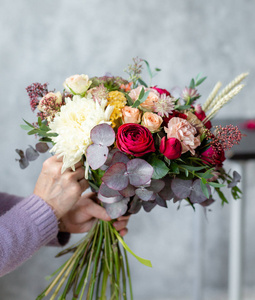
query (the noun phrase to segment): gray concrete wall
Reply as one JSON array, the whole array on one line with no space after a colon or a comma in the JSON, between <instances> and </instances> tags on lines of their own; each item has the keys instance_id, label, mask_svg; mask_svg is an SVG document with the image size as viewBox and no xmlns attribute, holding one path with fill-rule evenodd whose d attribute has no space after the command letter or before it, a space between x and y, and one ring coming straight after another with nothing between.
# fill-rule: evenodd
<instances>
[{"instance_id":1,"label":"gray concrete wall","mask_svg":"<svg viewBox=\"0 0 255 300\"><path fill-rule=\"evenodd\" d=\"M255 50L255 2L250 0L217 0L211 1L137 0L75 0L36 1L31 0L15 1L0 0L0 62L0 114L1 124L0 139L1 143L0 156L0 190L25 196L31 193L43 161L47 156L43 156L26 170L20 170L16 161L15 148L24 148L29 144L34 144L34 140L19 128L23 118L31 121L35 119L30 109L25 87L34 82L50 82L50 88L61 89L63 80L68 76L78 73L84 73L90 76L101 75L108 71L114 74L124 75L123 70L133 57L139 56L149 61L152 67L158 67L162 69L153 82L168 89L175 85L183 86L189 83L190 78L201 72L209 77L199 91L206 97L218 80L226 84L238 74L245 71L251 72L245 90L227 107L218 114L218 118L255 118L254 94ZM131 219L126 240L135 253L152 261L153 269L148 269L129 257L132 270L135 299L144 300L159 300L192 299L194 276L193 253L194 229L194 211L184 205L177 212L177 205L170 203L168 209L157 208L149 214L141 213ZM229 206L221 208L220 203L215 203L208 214L206 224L204 299L226 299L227 285L228 256ZM0 300L33 300L45 285L44 276L51 273L62 261L53 258L57 249L43 248L34 257L14 272L0 279ZM249 162L247 173L247 203L245 213L245 232L244 292L246 300L255 298L255 247L253 235L255 229L254 218L255 213L254 194L254 162Z\"/></svg>"}]
</instances>

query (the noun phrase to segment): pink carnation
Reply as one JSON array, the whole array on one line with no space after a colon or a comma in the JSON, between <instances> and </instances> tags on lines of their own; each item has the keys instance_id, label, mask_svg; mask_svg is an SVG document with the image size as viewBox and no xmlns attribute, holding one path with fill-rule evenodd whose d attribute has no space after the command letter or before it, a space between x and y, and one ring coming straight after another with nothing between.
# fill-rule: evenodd
<instances>
[{"instance_id":1,"label":"pink carnation","mask_svg":"<svg viewBox=\"0 0 255 300\"><path fill-rule=\"evenodd\" d=\"M165 131L167 134L167 138L175 137L176 138L181 142L182 146L182 153L189 151L194 155L195 153L194 149L195 150L200 144L200 137L197 135L197 131L195 127L190 124L187 120L181 118L175 117L168 122L168 127L165 127Z\"/></svg>"}]
</instances>

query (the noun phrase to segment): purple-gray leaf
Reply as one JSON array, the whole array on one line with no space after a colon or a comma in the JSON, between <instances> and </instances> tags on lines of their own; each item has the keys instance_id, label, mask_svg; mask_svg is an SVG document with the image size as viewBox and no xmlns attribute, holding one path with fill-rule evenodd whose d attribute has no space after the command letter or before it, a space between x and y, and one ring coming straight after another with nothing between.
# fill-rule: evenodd
<instances>
[{"instance_id":1,"label":"purple-gray leaf","mask_svg":"<svg viewBox=\"0 0 255 300\"><path fill-rule=\"evenodd\" d=\"M47 143L43 142L40 142L36 144L35 147L38 152L43 153L47 152L49 149L49 145L48 147Z\"/></svg>"},{"instance_id":2,"label":"purple-gray leaf","mask_svg":"<svg viewBox=\"0 0 255 300\"><path fill-rule=\"evenodd\" d=\"M199 179L195 179L192 185L191 193L189 197L191 202L194 203L201 203L208 199L207 198L203 192L201 186L200 182L201 180ZM209 195L211 194L211 190L209 185L207 184L206 183L207 190L208 188Z\"/></svg>"},{"instance_id":3,"label":"purple-gray leaf","mask_svg":"<svg viewBox=\"0 0 255 300\"><path fill-rule=\"evenodd\" d=\"M31 146L28 146L30 147L26 149L26 155L25 155L28 161L32 161L36 160L39 156L38 152Z\"/></svg>"},{"instance_id":4,"label":"purple-gray leaf","mask_svg":"<svg viewBox=\"0 0 255 300\"><path fill-rule=\"evenodd\" d=\"M140 187L136 189L135 192L138 197L142 200L144 201L148 201L151 200L152 197L154 193L153 191L150 191L144 187ZM153 201L155 199L154 197Z\"/></svg>"},{"instance_id":5,"label":"purple-gray leaf","mask_svg":"<svg viewBox=\"0 0 255 300\"><path fill-rule=\"evenodd\" d=\"M149 187L148 186L148 190L152 191L156 193L158 193L164 188L165 184L166 183L162 180L153 179L152 181L151 179L151 183Z\"/></svg>"},{"instance_id":6,"label":"purple-gray leaf","mask_svg":"<svg viewBox=\"0 0 255 300\"><path fill-rule=\"evenodd\" d=\"M155 200L153 201L143 201L142 204L143 207L146 212L150 212L157 204Z\"/></svg>"},{"instance_id":7,"label":"purple-gray leaf","mask_svg":"<svg viewBox=\"0 0 255 300\"><path fill-rule=\"evenodd\" d=\"M200 206L206 207L210 205L216 201L213 199L207 199L199 204L202 205Z\"/></svg>"},{"instance_id":8,"label":"purple-gray leaf","mask_svg":"<svg viewBox=\"0 0 255 300\"><path fill-rule=\"evenodd\" d=\"M98 197L102 202L107 203L114 203L119 201L124 198L123 197L118 191L109 188L106 184L102 183L99 189L98 193Z\"/></svg>"},{"instance_id":9,"label":"purple-gray leaf","mask_svg":"<svg viewBox=\"0 0 255 300\"><path fill-rule=\"evenodd\" d=\"M112 165L118 162L122 162L126 164L128 163L130 159L127 156L127 155L122 152L118 151L114 153L112 157L112 159L110 163L110 165Z\"/></svg>"},{"instance_id":10,"label":"purple-gray leaf","mask_svg":"<svg viewBox=\"0 0 255 300\"><path fill-rule=\"evenodd\" d=\"M124 189L128 186L129 182L128 177L126 173L127 169L125 164L121 162L117 163L108 168L104 175L103 174L102 180L109 188L120 191Z\"/></svg>"},{"instance_id":11,"label":"purple-gray leaf","mask_svg":"<svg viewBox=\"0 0 255 300\"><path fill-rule=\"evenodd\" d=\"M140 210L142 206L142 202L136 195L130 203L130 207L128 211L129 213L134 214L138 213Z\"/></svg>"},{"instance_id":12,"label":"purple-gray leaf","mask_svg":"<svg viewBox=\"0 0 255 300\"><path fill-rule=\"evenodd\" d=\"M167 204L166 200L165 200L162 198L157 194L156 196L156 200L155 198L157 204L162 207L163 207L167 208Z\"/></svg>"},{"instance_id":13,"label":"purple-gray leaf","mask_svg":"<svg viewBox=\"0 0 255 300\"><path fill-rule=\"evenodd\" d=\"M167 200L167 201L172 199L176 196L175 195L172 190L171 186L171 182L172 180L168 177L166 178L163 179L163 180L165 183L165 185L163 189L159 192L159 196L165 200Z\"/></svg>"},{"instance_id":14,"label":"purple-gray leaf","mask_svg":"<svg viewBox=\"0 0 255 300\"><path fill-rule=\"evenodd\" d=\"M29 164L29 162L25 156L23 151L19 149L14 150L19 154L20 158L21 159L17 159L15 160L20 162L19 163L21 169L25 169Z\"/></svg>"},{"instance_id":15,"label":"purple-gray leaf","mask_svg":"<svg viewBox=\"0 0 255 300\"><path fill-rule=\"evenodd\" d=\"M105 123L97 125L91 130L90 137L94 144L102 145L106 146L110 146L114 143L115 139L115 133L112 127L109 125Z\"/></svg>"},{"instance_id":16,"label":"purple-gray leaf","mask_svg":"<svg viewBox=\"0 0 255 300\"><path fill-rule=\"evenodd\" d=\"M87 161L90 166L94 171L102 166L103 166L107 158L109 151L107 146L95 144L91 144L87 149L86 151L86 155Z\"/></svg>"},{"instance_id":17,"label":"purple-gray leaf","mask_svg":"<svg viewBox=\"0 0 255 300\"><path fill-rule=\"evenodd\" d=\"M124 197L131 197L135 195L135 187L129 184L125 189L119 191L120 194Z\"/></svg>"},{"instance_id":18,"label":"purple-gray leaf","mask_svg":"<svg viewBox=\"0 0 255 300\"><path fill-rule=\"evenodd\" d=\"M178 178L176 178L172 180L171 187L173 192L177 197L181 199L185 199L185 198L189 197L189 196L191 192L192 182L193 184L192 180L185 180Z\"/></svg>"},{"instance_id":19,"label":"purple-gray leaf","mask_svg":"<svg viewBox=\"0 0 255 300\"><path fill-rule=\"evenodd\" d=\"M153 168L149 163L142 159L141 159L138 158L130 160L127 164L127 172L129 177L130 183L131 184L135 186L140 186L144 185L151 179L153 172Z\"/></svg>"},{"instance_id":20,"label":"purple-gray leaf","mask_svg":"<svg viewBox=\"0 0 255 300\"><path fill-rule=\"evenodd\" d=\"M108 215L113 219L115 219L125 214L127 210L127 205L130 199L128 198L124 198L120 201L115 203L110 204L104 203L103 207L104 206Z\"/></svg>"},{"instance_id":21,"label":"purple-gray leaf","mask_svg":"<svg viewBox=\"0 0 255 300\"><path fill-rule=\"evenodd\" d=\"M241 180L241 175L236 171L233 172L233 177L232 181L228 184L228 188L231 188L236 186L238 182L239 183Z\"/></svg>"}]
</instances>

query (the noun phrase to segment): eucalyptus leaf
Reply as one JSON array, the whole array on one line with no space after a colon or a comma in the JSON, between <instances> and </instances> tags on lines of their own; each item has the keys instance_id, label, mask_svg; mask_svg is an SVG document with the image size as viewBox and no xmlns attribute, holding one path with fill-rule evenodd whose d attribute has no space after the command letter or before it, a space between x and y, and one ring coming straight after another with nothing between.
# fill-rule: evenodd
<instances>
[{"instance_id":1,"label":"eucalyptus leaf","mask_svg":"<svg viewBox=\"0 0 255 300\"><path fill-rule=\"evenodd\" d=\"M146 87L148 87L146 83L140 78L138 78L138 82L142 85Z\"/></svg>"},{"instance_id":2,"label":"eucalyptus leaf","mask_svg":"<svg viewBox=\"0 0 255 300\"><path fill-rule=\"evenodd\" d=\"M49 149L49 145L48 147L47 143L43 142L40 142L36 144L35 147L38 152L43 153L47 152Z\"/></svg>"},{"instance_id":3,"label":"eucalyptus leaf","mask_svg":"<svg viewBox=\"0 0 255 300\"><path fill-rule=\"evenodd\" d=\"M119 162L120 163L115 163L115 164L108 168L104 175L103 174L102 180L109 188L120 191L121 190L125 189L128 186L129 182L128 176L126 170L127 172L127 168L125 163Z\"/></svg>"},{"instance_id":4,"label":"eucalyptus leaf","mask_svg":"<svg viewBox=\"0 0 255 300\"><path fill-rule=\"evenodd\" d=\"M104 165L105 161L106 162L109 151L107 146L99 144L92 144L87 148L86 153L87 162L93 170L95 170L99 168Z\"/></svg>"},{"instance_id":5,"label":"eucalyptus leaf","mask_svg":"<svg viewBox=\"0 0 255 300\"><path fill-rule=\"evenodd\" d=\"M112 219L116 219L121 216L125 214L128 208L128 206L127 205L130 199L128 198L124 198L120 201L115 203L110 204L104 203L104 205L103 205L105 208L107 213Z\"/></svg>"},{"instance_id":6,"label":"eucalyptus leaf","mask_svg":"<svg viewBox=\"0 0 255 300\"><path fill-rule=\"evenodd\" d=\"M140 186L144 185L149 181L150 181L154 170L153 169L153 168L149 163L142 159L137 158L130 160L127 164L127 171L130 182L130 184L131 184L135 186Z\"/></svg>"},{"instance_id":7,"label":"eucalyptus leaf","mask_svg":"<svg viewBox=\"0 0 255 300\"><path fill-rule=\"evenodd\" d=\"M90 137L94 144L102 145L106 146L110 146L114 143L115 139L115 133L112 127L109 125L105 123L97 125L91 130Z\"/></svg>"},{"instance_id":8,"label":"eucalyptus leaf","mask_svg":"<svg viewBox=\"0 0 255 300\"><path fill-rule=\"evenodd\" d=\"M164 177L168 174L169 170L169 169L163 161L159 159L154 155L148 161L153 168L153 172L152 179L160 179Z\"/></svg>"},{"instance_id":9,"label":"eucalyptus leaf","mask_svg":"<svg viewBox=\"0 0 255 300\"><path fill-rule=\"evenodd\" d=\"M27 130L31 130L31 126L22 124L19 126L23 129L29 131Z\"/></svg>"},{"instance_id":10,"label":"eucalyptus leaf","mask_svg":"<svg viewBox=\"0 0 255 300\"><path fill-rule=\"evenodd\" d=\"M171 187L174 194L180 199L184 199L190 196L191 191L193 182L192 180L185 180L178 178L174 178L171 183Z\"/></svg>"},{"instance_id":11,"label":"eucalyptus leaf","mask_svg":"<svg viewBox=\"0 0 255 300\"><path fill-rule=\"evenodd\" d=\"M26 149L26 157L28 161L32 161L36 160L39 156L38 152L31 146L28 146L30 147Z\"/></svg>"}]
</instances>

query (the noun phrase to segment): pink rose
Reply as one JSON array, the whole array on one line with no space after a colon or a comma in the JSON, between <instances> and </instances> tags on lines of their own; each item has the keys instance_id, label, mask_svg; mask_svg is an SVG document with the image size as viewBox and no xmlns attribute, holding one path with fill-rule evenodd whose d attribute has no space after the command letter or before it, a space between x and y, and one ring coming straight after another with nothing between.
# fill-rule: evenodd
<instances>
[{"instance_id":1,"label":"pink rose","mask_svg":"<svg viewBox=\"0 0 255 300\"><path fill-rule=\"evenodd\" d=\"M161 95L163 94L167 94L166 95L171 97L171 94L165 89L157 88L157 86L155 86L151 88L154 89Z\"/></svg>"},{"instance_id":2,"label":"pink rose","mask_svg":"<svg viewBox=\"0 0 255 300\"><path fill-rule=\"evenodd\" d=\"M175 137L176 138L181 142L182 146L182 153L189 151L194 155L195 153L194 149L195 150L200 144L200 138L201 137L197 136L197 131L195 127L190 124L187 120L181 118L175 117L168 122L168 127L165 127L165 131L167 134L167 138Z\"/></svg>"},{"instance_id":3,"label":"pink rose","mask_svg":"<svg viewBox=\"0 0 255 300\"><path fill-rule=\"evenodd\" d=\"M163 121L163 119L158 115L154 113L150 112L146 112L143 114L142 121L142 125L147 128L152 132L154 132L158 131Z\"/></svg>"},{"instance_id":4,"label":"pink rose","mask_svg":"<svg viewBox=\"0 0 255 300\"><path fill-rule=\"evenodd\" d=\"M136 156L136 157L140 157L150 152L155 152L155 150L154 141L151 133L148 129L141 125L132 123L128 123L121 125L118 129L116 137L116 143L119 150L125 153Z\"/></svg>"},{"instance_id":5,"label":"pink rose","mask_svg":"<svg viewBox=\"0 0 255 300\"><path fill-rule=\"evenodd\" d=\"M223 150L224 149L217 149L217 150L212 147L210 147L200 155L200 158L206 163L208 163L214 165L218 167L222 167L223 163L223 162L226 158L225 159L225 154Z\"/></svg>"},{"instance_id":6,"label":"pink rose","mask_svg":"<svg viewBox=\"0 0 255 300\"><path fill-rule=\"evenodd\" d=\"M141 121L141 116L142 112L137 108L134 108L130 106L125 106L122 110L122 119L123 123L140 123Z\"/></svg>"},{"instance_id":7,"label":"pink rose","mask_svg":"<svg viewBox=\"0 0 255 300\"><path fill-rule=\"evenodd\" d=\"M182 153L182 146L180 141L176 138L172 138L166 139L166 137L162 137L159 149L162 154L166 157L171 160L176 159L180 157Z\"/></svg>"},{"instance_id":8,"label":"pink rose","mask_svg":"<svg viewBox=\"0 0 255 300\"><path fill-rule=\"evenodd\" d=\"M154 107L154 103L158 102L159 98L159 94L155 89L149 88L145 88L145 87L140 85L136 88L131 90L129 94L134 103L137 100L140 93L143 87L145 92L150 91L150 92L147 98L144 102L140 104L141 107L148 111L153 111Z\"/></svg>"},{"instance_id":9,"label":"pink rose","mask_svg":"<svg viewBox=\"0 0 255 300\"><path fill-rule=\"evenodd\" d=\"M206 118L206 114L205 113L202 109L200 104L197 104L195 107L195 111L194 113L200 121L202 121ZM212 125L210 121L208 121L204 124L206 128L211 129L212 127Z\"/></svg>"}]
</instances>

